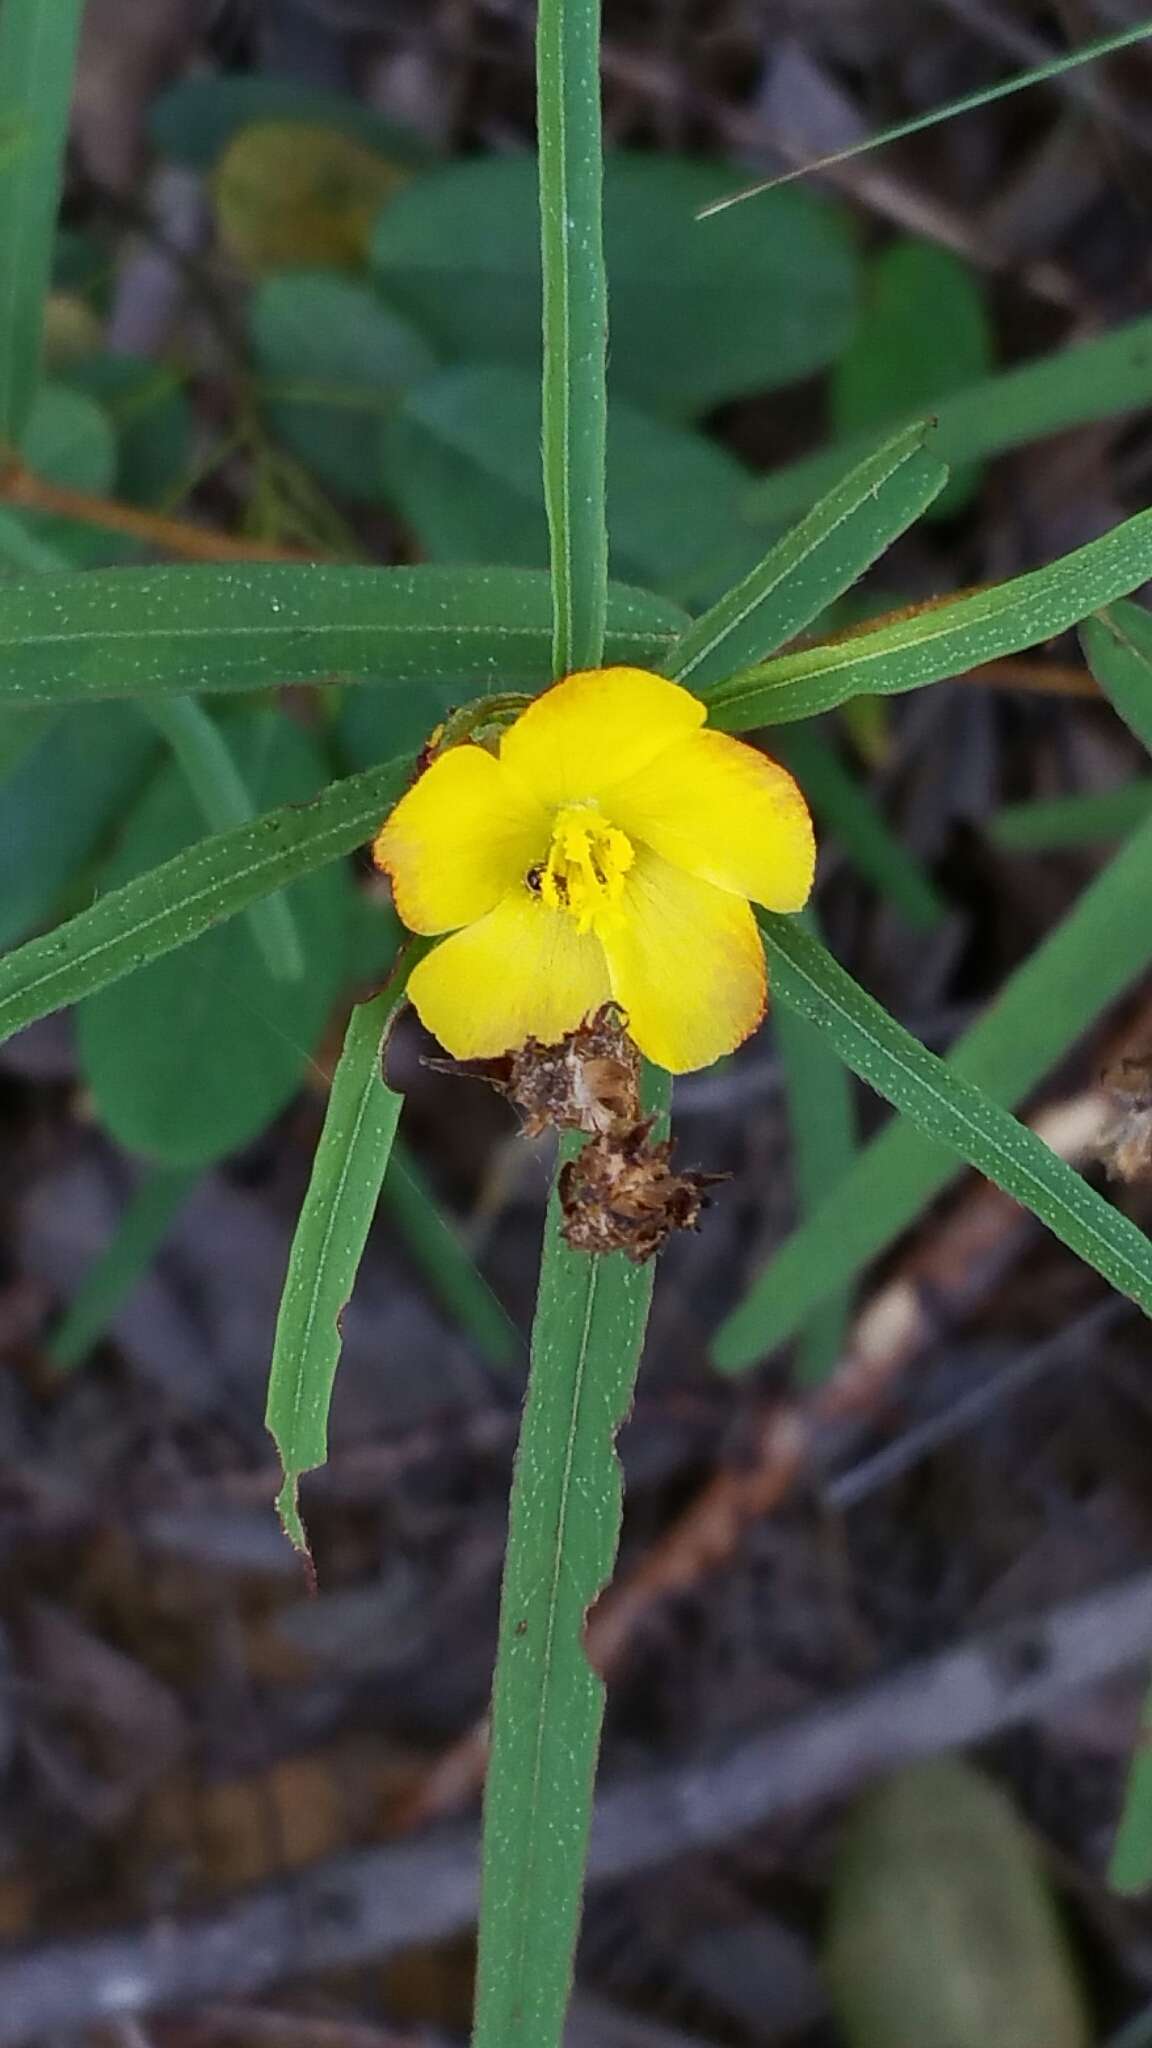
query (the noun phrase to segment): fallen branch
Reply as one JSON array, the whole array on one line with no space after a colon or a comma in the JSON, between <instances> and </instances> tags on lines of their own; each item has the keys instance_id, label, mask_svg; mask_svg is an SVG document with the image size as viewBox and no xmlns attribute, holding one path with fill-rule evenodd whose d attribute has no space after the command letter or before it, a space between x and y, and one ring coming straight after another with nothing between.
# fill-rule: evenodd
<instances>
[{"instance_id":1,"label":"fallen branch","mask_svg":"<svg viewBox=\"0 0 1152 2048\"><path fill-rule=\"evenodd\" d=\"M719 1760L666 1768L608 1789L599 1802L591 1850L590 1882L602 1883L653 1868L692 1849L714 1848L783 1813L842 1794L883 1768L978 1741L1032 1718L1066 1695L1140 1663L1152 1652L1152 1572L1146 1572L1084 1598L1014 1622L741 1744ZM186 1920L163 1919L116 1934L50 1943L0 1955L0 2048L12 2048L53 2031L251 1996L285 1980L386 1959L412 1946L442 1940L471 1924L477 1905L478 1838L474 1829L457 1827L429 1838L358 1851L231 1899L214 1914Z\"/></svg>"}]
</instances>

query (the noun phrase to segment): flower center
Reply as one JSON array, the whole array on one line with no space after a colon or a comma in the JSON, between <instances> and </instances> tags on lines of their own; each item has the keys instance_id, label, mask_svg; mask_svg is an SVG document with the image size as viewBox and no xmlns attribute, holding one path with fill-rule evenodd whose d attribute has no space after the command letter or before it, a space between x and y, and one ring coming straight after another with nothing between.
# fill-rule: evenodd
<instances>
[{"instance_id":1,"label":"flower center","mask_svg":"<svg viewBox=\"0 0 1152 2048\"><path fill-rule=\"evenodd\" d=\"M554 820L551 843L546 862L528 873L527 882L550 908L563 908L574 918L579 932L587 932L621 900L626 875L635 860L634 848L624 832L603 820L594 806L574 804L559 809Z\"/></svg>"}]
</instances>

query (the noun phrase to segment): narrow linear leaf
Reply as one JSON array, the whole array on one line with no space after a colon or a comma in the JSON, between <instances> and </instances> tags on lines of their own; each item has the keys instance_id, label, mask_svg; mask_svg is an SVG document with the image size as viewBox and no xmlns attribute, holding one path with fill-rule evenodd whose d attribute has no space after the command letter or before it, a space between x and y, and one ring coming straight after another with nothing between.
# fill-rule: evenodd
<instances>
[{"instance_id":1,"label":"narrow linear leaf","mask_svg":"<svg viewBox=\"0 0 1152 2048\"><path fill-rule=\"evenodd\" d=\"M353 1009L333 1081L308 1188L293 1241L278 1315L265 1420L279 1452L284 1476L277 1504L283 1526L298 1550L308 1552L298 1505L299 1477L326 1462L328 1413L341 1346L340 1319L353 1287L387 1168L403 1100L384 1080L381 1062L386 1034L403 1002L415 948L404 951L391 978L379 995Z\"/></svg>"},{"instance_id":2,"label":"narrow linear leaf","mask_svg":"<svg viewBox=\"0 0 1152 2048\"><path fill-rule=\"evenodd\" d=\"M0 702L55 703L76 699L249 689L291 682L384 678L391 687L446 683L459 686L461 701L485 688L538 688L551 678L551 606L549 578L544 572L436 567L390 569L268 564L242 568L172 567L0 580ZM641 592L614 586L608 599L608 659L655 667L685 619L676 606Z\"/></svg>"},{"instance_id":3,"label":"narrow linear leaf","mask_svg":"<svg viewBox=\"0 0 1152 2048\"><path fill-rule=\"evenodd\" d=\"M916 422L864 460L771 549L761 563L677 638L665 659L664 673L696 690L721 683L744 664L762 660L803 629L863 574L896 537L909 528L947 483L948 468L926 446L927 422Z\"/></svg>"},{"instance_id":4,"label":"narrow linear leaf","mask_svg":"<svg viewBox=\"0 0 1152 2048\"><path fill-rule=\"evenodd\" d=\"M1146 407L1152 397L1152 316L1143 316L1099 337L1077 342L978 381L951 395L939 394L929 408L937 423L934 450L951 465L993 456L1086 423ZM825 448L764 478L748 492L745 515L754 522L780 526L800 516L877 443L873 434Z\"/></svg>"},{"instance_id":5,"label":"narrow linear leaf","mask_svg":"<svg viewBox=\"0 0 1152 2048\"><path fill-rule=\"evenodd\" d=\"M1152 753L1152 617L1137 604L1119 601L1097 618L1085 619L1080 635L1085 655L1099 685L1121 718L1148 752Z\"/></svg>"},{"instance_id":6,"label":"narrow linear leaf","mask_svg":"<svg viewBox=\"0 0 1152 2048\"><path fill-rule=\"evenodd\" d=\"M1145 21L1093 40L1003 80L996 81L929 110L907 118L832 153L807 162L730 195L702 211L705 218L818 171L853 159L896 141L927 130L957 116L995 102L1042 82L1053 80L1152 35L1152 23Z\"/></svg>"},{"instance_id":7,"label":"narrow linear leaf","mask_svg":"<svg viewBox=\"0 0 1152 2048\"><path fill-rule=\"evenodd\" d=\"M744 671L707 691L713 724L732 731L811 716L863 693L893 695L960 674L983 662L1016 652L1060 633L1152 577L1152 512L1144 511L1098 539L1037 571L967 596L951 599L871 631L863 630L834 643L811 648Z\"/></svg>"},{"instance_id":8,"label":"narrow linear leaf","mask_svg":"<svg viewBox=\"0 0 1152 2048\"><path fill-rule=\"evenodd\" d=\"M169 745L182 770L210 830L221 832L251 821L256 814L254 805L227 742L215 723L192 698L157 700L147 705L147 716ZM273 979L298 982L304 971L303 946L291 905L282 894L262 899L247 912L256 944Z\"/></svg>"},{"instance_id":9,"label":"narrow linear leaf","mask_svg":"<svg viewBox=\"0 0 1152 2048\"><path fill-rule=\"evenodd\" d=\"M1013 976L987 1010L951 1050L947 1069L1003 1107L1018 1102L1147 966L1152 953L1147 907L1152 878L1152 821L1140 829L1081 895L1071 912ZM960 1171L952 1151L896 1120L859 1154L854 1167L803 1227L791 1235L755 1280L745 1300L721 1326L714 1345L717 1362L726 1370L743 1369L790 1336L823 1293L855 1278Z\"/></svg>"},{"instance_id":10,"label":"narrow linear leaf","mask_svg":"<svg viewBox=\"0 0 1152 2048\"><path fill-rule=\"evenodd\" d=\"M554 608L553 669L557 676L600 665L605 634L608 549L605 503L607 296L602 227L602 154L599 63L600 0L539 0L536 45L538 168L543 303L542 436L544 491L550 539Z\"/></svg>"},{"instance_id":11,"label":"narrow linear leaf","mask_svg":"<svg viewBox=\"0 0 1152 2048\"><path fill-rule=\"evenodd\" d=\"M1147 1890L1152 1884L1152 1696L1151 1692L1145 1702L1141 1728L1132 1759L1118 1831L1108 1869L1108 1882L1122 1894L1133 1895Z\"/></svg>"},{"instance_id":12,"label":"narrow linear leaf","mask_svg":"<svg viewBox=\"0 0 1152 2048\"><path fill-rule=\"evenodd\" d=\"M524 1362L525 1344L520 1332L477 1266L455 1226L444 1213L402 1139L395 1140L383 1192L383 1208L422 1271L429 1289L446 1311L472 1339L481 1355L498 1370L505 1371Z\"/></svg>"},{"instance_id":13,"label":"narrow linear leaf","mask_svg":"<svg viewBox=\"0 0 1152 2048\"><path fill-rule=\"evenodd\" d=\"M889 243L868 265L861 318L847 349L831 370L828 394L829 417L838 441L847 443L869 433L886 432L917 408L929 414L936 400L987 375L994 367L994 342L981 277L969 262L939 244L908 237ZM968 504L980 471L961 464L934 505L933 517L953 517Z\"/></svg>"},{"instance_id":14,"label":"narrow linear leaf","mask_svg":"<svg viewBox=\"0 0 1152 2048\"><path fill-rule=\"evenodd\" d=\"M168 1166L204 1167L256 1139L296 1094L349 974L349 928L357 894L346 864L337 861L293 881L286 893L306 970L290 982L274 977L243 918L225 921L89 996L76 1007L75 1031L80 1070L103 1129L129 1151ZM93 894L106 897L202 841L203 817L178 763L167 760L127 812L114 844L94 875ZM228 741L246 782L265 807L306 802L325 786L328 765L315 734L268 703L239 707L229 720ZM109 718L113 707L89 708L89 717Z\"/></svg>"},{"instance_id":15,"label":"narrow linear leaf","mask_svg":"<svg viewBox=\"0 0 1152 2048\"><path fill-rule=\"evenodd\" d=\"M622 1487L613 1443L632 1393L652 1291L652 1268L631 1266L619 1253L600 1259L569 1251L560 1239L558 1198L554 1192L548 1212L529 1388L513 1484L493 1704L492 1748L485 1803L482 1896L474 2048L558 2048L570 1986L605 1686L587 1662L582 1638L586 1613L607 1580L616 1553ZM653 1109L668 1103L667 1077L659 1078Z\"/></svg>"},{"instance_id":16,"label":"narrow linear leaf","mask_svg":"<svg viewBox=\"0 0 1152 2048\"><path fill-rule=\"evenodd\" d=\"M52 932L32 940L0 960L0 1042L33 1021L87 995L198 936L273 891L350 852L366 840L401 793L413 767L410 758L391 762L337 783L309 803L290 804L264 814L252 824L206 839L107 895Z\"/></svg>"},{"instance_id":17,"label":"narrow linear leaf","mask_svg":"<svg viewBox=\"0 0 1152 2048\"><path fill-rule=\"evenodd\" d=\"M63 158L83 0L5 0L0 10L0 134L11 129L13 146L0 157L0 348L0 448L18 446L39 381L43 309L50 279Z\"/></svg>"},{"instance_id":18,"label":"narrow linear leaf","mask_svg":"<svg viewBox=\"0 0 1152 2048\"><path fill-rule=\"evenodd\" d=\"M801 724L778 736L774 749L797 777L819 822L833 833L850 861L916 930L931 930L939 925L948 908L924 868L889 827L869 789L852 774L824 733Z\"/></svg>"},{"instance_id":19,"label":"narrow linear leaf","mask_svg":"<svg viewBox=\"0 0 1152 2048\"><path fill-rule=\"evenodd\" d=\"M911 1035L850 977L823 947L793 921L766 912L760 914L778 998L818 1025L851 1069L930 1136L946 1144L999 1187L1029 1208L1050 1230L1114 1286L1152 1317L1152 1241L1100 1196L1030 1130Z\"/></svg>"},{"instance_id":20,"label":"narrow linear leaf","mask_svg":"<svg viewBox=\"0 0 1152 2048\"><path fill-rule=\"evenodd\" d=\"M1152 812L1152 777L1143 777L1112 790L1033 800L1004 806L989 821L986 829L992 842L1005 850L1041 852L1125 837Z\"/></svg>"},{"instance_id":21,"label":"narrow linear leaf","mask_svg":"<svg viewBox=\"0 0 1152 2048\"><path fill-rule=\"evenodd\" d=\"M47 1346L49 1356L59 1371L70 1371L79 1365L112 1324L120 1308L147 1271L199 1177L199 1169L152 1167L144 1171L106 1249L93 1261Z\"/></svg>"},{"instance_id":22,"label":"narrow linear leaf","mask_svg":"<svg viewBox=\"0 0 1152 2048\"><path fill-rule=\"evenodd\" d=\"M856 1150L855 1112L849 1070L822 1032L806 1016L784 1004L774 1011L774 1034L784 1082L797 1206L802 1217L814 1212L850 1167ZM813 1386L827 1377L841 1353L850 1306L848 1289L840 1289L816 1306L798 1335L793 1375L801 1386ZM807 928L814 930L814 920L809 913Z\"/></svg>"}]
</instances>

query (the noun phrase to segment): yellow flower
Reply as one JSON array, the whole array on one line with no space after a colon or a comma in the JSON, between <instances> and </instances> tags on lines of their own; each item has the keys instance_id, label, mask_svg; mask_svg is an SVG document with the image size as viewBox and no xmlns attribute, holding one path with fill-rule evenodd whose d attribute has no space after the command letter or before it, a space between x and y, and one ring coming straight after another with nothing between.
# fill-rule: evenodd
<instances>
[{"instance_id":1,"label":"yellow flower","mask_svg":"<svg viewBox=\"0 0 1152 2048\"><path fill-rule=\"evenodd\" d=\"M554 1043L609 999L623 1008L631 1036L651 1061L675 1073L705 1067L740 1044L760 1023L766 1003L765 957L748 898L779 912L800 910L812 886L815 842L804 798L786 771L746 744L703 727L707 707L682 687L642 670L618 667L571 675L536 698L504 732L495 752L473 743L454 745L434 760L391 812L374 845L375 860L390 876L399 916L416 933L449 935L415 967L408 992L423 1022L455 1058L490 1057L522 1046L529 1037Z\"/></svg>"}]
</instances>

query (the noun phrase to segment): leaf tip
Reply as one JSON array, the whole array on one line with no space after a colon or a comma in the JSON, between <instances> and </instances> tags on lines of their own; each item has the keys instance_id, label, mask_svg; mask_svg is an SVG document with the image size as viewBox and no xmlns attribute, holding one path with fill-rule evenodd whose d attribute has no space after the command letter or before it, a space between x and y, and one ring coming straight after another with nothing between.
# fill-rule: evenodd
<instances>
[{"instance_id":1,"label":"leaf tip","mask_svg":"<svg viewBox=\"0 0 1152 2048\"><path fill-rule=\"evenodd\" d=\"M315 1590L316 1578L314 1561L299 1509L299 1472L285 1470L284 1481L276 1499L276 1510L283 1530L304 1562L311 1590Z\"/></svg>"}]
</instances>

